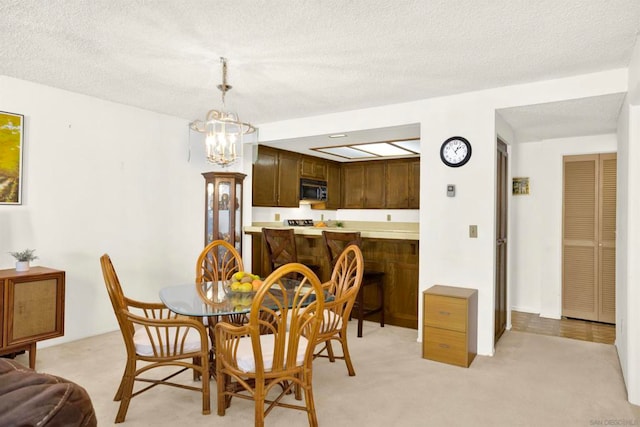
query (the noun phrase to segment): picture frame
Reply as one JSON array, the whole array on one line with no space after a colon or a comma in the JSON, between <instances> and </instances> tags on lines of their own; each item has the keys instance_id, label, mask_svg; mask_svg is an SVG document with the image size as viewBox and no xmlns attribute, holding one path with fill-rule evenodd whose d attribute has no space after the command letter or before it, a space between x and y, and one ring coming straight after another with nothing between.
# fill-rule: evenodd
<instances>
[{"instance_id":1,"label":"picture frame","mask_svg":"<svg viewBox=\"0 0 640 427\"><path fill-rule=\"evenodd\" d=\"M0 205L22 205L22 199L23 167L24 147L24 115L15 113L0 111Z\"/></svg>"},{"instance_id":2,"label":"picture frame","mask_svg":"<svg viewBox=\"0 0 640 427\"><path fill-rule=\"evenodd\" d=\"M512 182L512 195L529 195L530 190L529 181L529 177L513 177Z\"/></svg>"}]
</instances>

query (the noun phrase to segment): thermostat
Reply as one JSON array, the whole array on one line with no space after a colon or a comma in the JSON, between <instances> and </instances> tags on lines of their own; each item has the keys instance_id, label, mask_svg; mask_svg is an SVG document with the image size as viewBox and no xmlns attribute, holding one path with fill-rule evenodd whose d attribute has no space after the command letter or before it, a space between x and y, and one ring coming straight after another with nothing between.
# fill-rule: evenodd
<instances>
[{"instance_id":1,"label":"thermostat","mask_svg":"<svg viewBox=\"0 0 640 427\"><path fill-rule=\"evenodd\" d=\"M449 184L447 186L447 196L450 197L455 197L455 185Z\"/></svg>"}]
</instances>

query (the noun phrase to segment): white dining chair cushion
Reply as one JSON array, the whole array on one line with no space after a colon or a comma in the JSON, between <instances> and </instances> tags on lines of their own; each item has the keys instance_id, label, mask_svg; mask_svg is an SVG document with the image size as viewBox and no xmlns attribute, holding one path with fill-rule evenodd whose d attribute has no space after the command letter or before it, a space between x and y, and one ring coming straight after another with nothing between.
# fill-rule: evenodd
<instances>
[{"instance_id":1,"label":"white dining chair cushion","mask_svg":"<svg viewBox=\"0 0 640 427\"><path fill-rule=\"evenodd\" d=\"M154 347L145 328L141 328L136 330L133 338L137 354L143 356L154 356ZM184 343L183 353L187 353L200 351L201 345L200 335L198 330L189 327ZM164 343L166 347L164 354L172 354L177 328L169 328L169 343ZM185 328L180 328L180 333L178 341L179 346L182 341L182 337L186 331ZM156 332L155 328L148 329L154 338L155 345L160 344L154 335ZM161 328L162 339L164 340L165 329ZM160 348L156 354L160 355Z\"/></svg>"},{"instance_id":2,"label":"white dining chair cushion","mask_svg":"<svg viewBox=\"0 0 640 427\"><path fill-rule=\"evenodd\" d=\"M320 329L322 331L326 330L328 325L333 325L333 322L335 322L335 329L341 329L342 325L342 316L337 315L334 311L325 309L323 315L323 323Z\"/></svg>"},{"instance_id":3,"label":"white dining chair cushion","mask_svg":"<svg viewBox=\"0 0 640 427\"><path fill-rule=\"evenodd\" d=\"M239 369L245 372L255 372L256 369L253 349L250 337L242 337L239 341L236 356L236 361ZM260 339L264 366L265 371L270 371L273 363L274 343L274 334L268 334L266 335L260 335ZM308 343L306 338L300 336L296 360L296 367L303 363ZM288 333L286 340L288 343ZM285 349L285 358L286 356L286 347Z\"/></svg>"}]
</instances>

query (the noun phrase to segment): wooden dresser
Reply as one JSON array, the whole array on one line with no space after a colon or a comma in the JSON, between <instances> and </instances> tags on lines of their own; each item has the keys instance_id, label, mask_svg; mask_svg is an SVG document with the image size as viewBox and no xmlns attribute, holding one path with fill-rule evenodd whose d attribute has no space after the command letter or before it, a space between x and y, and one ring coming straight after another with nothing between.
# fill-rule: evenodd
<instances>
[{"instance_id":1,"label":"wooden dresser","mask_svg":"<svg viewBox=\"0 0 640 427\"><path fill-rule=\"evenodd\" d=\"M35 369L36 352L36 341L63 336L64 332L65 282L65 272L44 267L31 267L29 271L23 272L18 272L14 269L0 270L0 355L15 353L24 350L29 351L29 362L30 368Z\"/></svg>"},{"instance_id":2,"label":"wooden dresser","mask_svg":"<svg viewBox=\"0 0 640 427\"><path fill-rule=\"evenodd\" d=\"M423 292L423 358L460 366L467 367L472 363L477 351L477 290L474 289L436 285Z\"/></svg>"}]
</instances>

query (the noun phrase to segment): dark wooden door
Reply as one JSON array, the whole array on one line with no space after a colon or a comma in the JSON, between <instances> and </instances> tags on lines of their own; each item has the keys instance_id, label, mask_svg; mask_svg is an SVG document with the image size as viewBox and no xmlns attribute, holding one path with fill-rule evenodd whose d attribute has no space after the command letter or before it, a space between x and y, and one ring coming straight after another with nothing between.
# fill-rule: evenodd
<instances>
[{"instance_id":1,"label":"dark wooden door","mask_svg":"<svg viewBox=\"0 0 640 427\"><path fill-rule=\"evenodd\" d=\"M410 164L405 160L400 161L388 161L386 169L387 176L386 179L386 209L392 209L409 208L410 174Z\"/></svg>"},{"instance_id":2,"label":"dark wooden door","mask_svg":"<svg viewBox=\"0 0 640 427\"><path fill-rule=\"evenodd\" d=\"M382 161L364 163L364 187L363 192L364 196L363 205L364 208L385 208L385 174L386 164Z\"/></svg>"},{"instance_id":3,"label":"dark wooden door","mask_svg":"<svg viewBox=\"0 0 640 427\"><path fill-rule=\"evenodd\" d=\"M327 166L327 196L326 209L337 209L341 207L341 172L340 165L336 163L329 162Z\"/></svg>"},{"instance_id":4,"label":"dark wooden door","mask_svg":"<svg viewBox=\"0 0 640 427\"><path fill-rule=\"evenodd\" d=\"M299 168L299 155L293 153L281 151L279 154L278 175L278 202L277 206L286 207L299 207L299 191L300 187Z\"/></svg>"},{"instance_id":5,"label":"dark wooden door","mask_svg":"<svg viewBox=\"0 0 640 427\"><path fill-rule=\"evenodd\" d=\"M420 160L419 158L416 160L411 161L409 166L410 170L409 195L409 209L420 209Z\"/></svg>"},{"instance_id":6,"label":"dark wooden door","mask_svg":"<svg viewBox=\"0 0 640 427\"><path fill-rule=\"evenodd\" d=\"M496 344L506 329L507 315L507 212L508 192L509 188L508 183L508 160L507 145L502 141L498 139L497 143L496 204L496 237L495 288L494 339Z\"/></svg>"},{"instance_id":7,"label":"dark wooden door","mask_svg":"<svg viewBox=\"0 0 640 427\"><path fill-rule=\"evenodd\" d=\"M350 209L363 207L364 174L364 169L362 164L356 163L354 164L346 164L342 166L342 208Z\"/></svg>"},{"instance_id":8,"label":"dark wooden door","mask_svg":"<svg viewBox=\"0 0 640 427\"><path fill-rule=\"evenodd\" d=\"M262 206L266 207L277 206L277 199L278 195L277 191L278 169L278 151L264 146L259 146L257 159L253 166L253 177L252 202L253 206Z\"/></svg>"}]
</instances>

